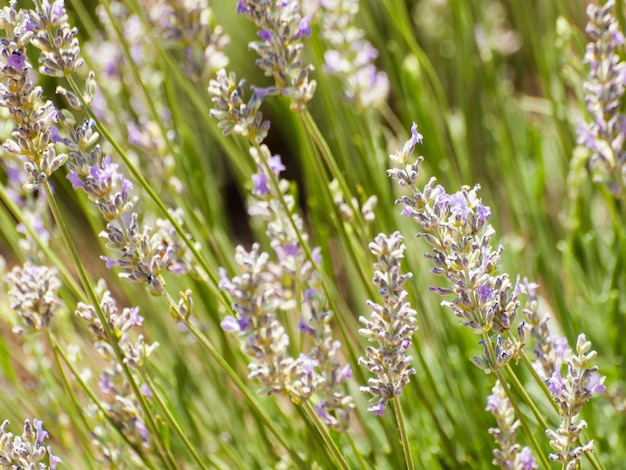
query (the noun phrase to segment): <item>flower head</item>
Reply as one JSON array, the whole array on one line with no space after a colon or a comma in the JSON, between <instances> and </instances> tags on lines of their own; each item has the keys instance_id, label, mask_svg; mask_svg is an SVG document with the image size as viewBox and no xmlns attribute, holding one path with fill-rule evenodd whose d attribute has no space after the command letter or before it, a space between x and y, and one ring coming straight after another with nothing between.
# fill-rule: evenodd
<instances>
[{"instance_id":1,"label":"flower head","mask_svg":"<svg viewBox=\"0 0 626 470\"><path fill-rule=\"evenodd\" d=\"M18 333L49 329L50 322L61 302L56 294L61 285L56 269L43 266L38 266L26 261L23 267L17 266L7 275L11 288L8 293L12 300L11 308L18 313L24 325L13 329Z\"/></svg>"},{"instance_id":2,"label":"flower head","mask_svg":"<svg viewBox=\"0 0 626 470\"><path fill-rule=\"evenodd\" d=\"M402 237L399 232L394 232L390 237L380 233L370 245L370 251L378 258L375 267L374 282L379 289L382 299L382 305L368 300L368 305L372 310L370 320L362 316L359 320L365 327L358 331L370 341L378 343L378 348L368 346L364 357L359 358L359 364L363 365L377 377L368 379L368 386L360 388L364 392L372 394L379 403L367 409L379 416L383 414L388 401L399 396L409 381L409 376L416 373L410 365L414 359L405 353L417 328L415 317L416 313L407 301L408 294L404 287L406 281L411 279L412 273L402 274L400 268L405 248Z\"/></svg>"}]
</instances>

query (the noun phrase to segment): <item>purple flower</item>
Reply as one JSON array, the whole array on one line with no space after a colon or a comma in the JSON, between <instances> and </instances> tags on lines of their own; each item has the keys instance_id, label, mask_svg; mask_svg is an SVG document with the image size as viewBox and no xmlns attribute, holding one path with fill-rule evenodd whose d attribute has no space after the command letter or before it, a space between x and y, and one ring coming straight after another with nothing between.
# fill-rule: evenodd
<instances>
[{"instance_id":1,"label":"purple flower","mask_svg":"<svg viewBox=\"0 0 626 470\"><path fill-rule=\"evenodd\" d=\"M312 258L315 264L320 264L322 260L321 255L321 247L317 247L313 249L311 254L312 256Z\"/></svg>"},{"instance_id":2,"label":"purple flower","mask_svg":"<svg viewBox=\"0 0 626 470\"><path fill-rule=\"evenodd\" d=\"M260 172L252 175L252 181L254 185L252 192L253 195L260 197L266 196L270 194L270 189L268 185L268 178L264 173Z\"/></svg>"},{"instance_id":3,"label":"purple flower","mask_svg":"<svg viewBox=\"0 0 626 470\"><path fill-rule=\"evenodd\" d=\"M470 213L470 209L467 203L466 196L462 192L458 192L449 196L446 201L451 213L463 221L467 221Z\"/></svg>"},{"instance_id":4,"label":"purple flower","mask_svg":"<svg viewBox=\"0 0 626 470\"><path fill-rule=\"evenodd\" d=\"M299 38L303 36L310 36L311 32L310 22L310 18L308 17L309 16L301 18L299 25L299 28L296 34L296 38Z\"/></svg>"},{"instance_id":5,"label":"purple flower","mask_svg":"<svg viewBox=\"0 0 626 470\"><path fill-rule=\"evenodd\" d=\"M97 165L90 167L90 175L94 178L96 182L104 186L111 187L113 179L117 176L117 169L119 165L112 162L110 155L106 155L102 160L101 167Z\"/></svg>"},{"instance_id":6,"label":"purple flower","mask_svg":"<svg viewBox=\"0 0 626 470\"><path fill-rule=\"evenodd\" d=\"M49 469L52 470L56 470L57 465L62 462L62 459L52 454L52 451L50 446L48 446L47 449L49 457Z\"/></svg>"},{"instance_id":7,"label":"purple flower","mask_svg":"<svg viewBox=\"0 0 626 470\"><path fill-rule=\"evenodd\" d=\"M127 123L128 141L129 144L134 146L139 145L143 145L145 140L143 135L137 123L131 121Z\"/></svg>"},{"instance_id":8,"label":"purple flower","mask_svg":"<svg viewBox=\"0 0 626 470\"><path fill-rule=\"evenodd\" d=\"M268 158L267 162L270 169L274 175L279 176L281 172L285 171L287 169L286 168L282 162L281 157L281 156L277 154L278 155L273 155L272 157Z\"/></svg>"},{"instance_id":9,"label":"purple flower","mask_svg":"<svg viewBox=\"0 0 626 470\"><path fill-rule=\"evenodd\" d=\"M323 399L321 403L320 401L320 404L314 406L314 409L317 415L323 420L328 420L330 417L327 411L323 406L324 402Z\"/></svg>"},{"instance_id":10,"label":"purple flower","mask_svg":"<svg viewBox=\"0 0 626 470\"><path fill-rule=\"evenodd\" d=\"M551 393L555 396L559 396L565 390L565 385L561 376L560 372L557 368L548 380L548 388Z\"/></svg>"},{"instance_id":11,"label":"purple flower","mask_svg":"<svg viewBox=\"0 0 626 470\"><path fill-rule=\"evenodd\" d=\"M313 376L314 370L317 365L318 365L318 361L310 358L310 357L303 353L301 353L299 357L299 359L301 362L302 371L303 369L309 377Z\"/></svg>"},{"instance_id":12,"label":"purple flower","mask_svg":"<svg viewBox=\"0 0 626 470\"><path fill-rule=\"evenodd\" d=\"M528 447L524 447L521 451L519 455L519 462L521 465L521 470L532 470L538 468L537 464L534 459L532 455L532 451Z\"/></svg>"},{"instance_id":13,"label":"purple flower","mask_svg":"<svg viewBox=\"0 0 626 470\"><path fill-rule=\"evenodd\" d=\"M501 405L501 399L498 395L494 394L492 394L487 397L487 406L485 409L486 411L490 411L495 414L496 413L498 413Z\"/></svg>"},{"instance_id":14,"label":"purple flower","mask_svg":"<svg viewBox=\"0 0 626 470\"><path fill-rule=\"evenodd\" d=\"M220 325L224 331L228 331L230 333L237 333L247 330L250 325L250 320L243 316L236 318L231 315L229 315L223 319Z\"/></svg>"},{"instance_id":15,"label":"purple flower","mask_svg":"<svg viewBox=\"0 0 626 470\"><path fill-rule=\"evenodd\" d=\"M476 212L478 215L478 221L479 225L483 225L486 221L487 219L491 218L491 211L489 207L484 205L480 202L479 201L476 207Z\"/></svg>"},{"instance_id":16,"label":"purple flower","mask_svg":"<svg viewBox=\"0 0 626 470\"><path fill-rule=\"evenodd\" d=\"M59 23L66 12L64 5L64 0L57 0L51 5L50 16L50 21L52 24Z\"/></svg>"},{"instance_id":17,"label":"purple flower","mask_svg":"<svg viewBox=\"0 0 626 470\"><path fill-rule=\"evenodd\" d=\"M489 299L493 295L494 289L489 285L490 284L486 282L484 283L479 285L476 292L481 297L481 301L484 303L488 301Z\"/></svg>"},{"instance_id":18,"label":"purple flower","mask_svg":"<svg viewBox=\"0 0 626 470\"><path fill-rule=\"evenodd\" d=\"M274 248L277 255L279 261L283 261L289 256L293 257L297 257L301 251L299 247L294 243L287 243L280 245L276 245Z\"/></svg>"},{"instance_id":19,"label":"purple flower","mask_svg":"<svg viewBox=\"0 0 626 470\"><path fill-rule=\"evenodd\" d=\"M224 318L220 324L220 325L224 331L231 332L240 332L241 328L239 323L235 317L229 315Z\"/></svg>"},{"instance_id":20,"label":"purple flower","mask_svg":"<svg viewBox=\"0 0 626 470\"><path fill-rule=\"evenodd\" d=\"M325 59L324 67L324 71L331 74L338 74L344 72L343 68L347 65L343 60L340 53L334 50L329 50L324 53L324 61Z\"/></svg>"},{"instance_id":21,"label":"purple flower","mask_svg":"<svg viewBox=\"0 0 626 470\"><path fill-rule=\"evenodd\" d=\"M106 371L101 373L101 379L98 383L101 389L104 393L112 393L113 391L113 384L111 383L109 374Z\"/></svg>"},{"instance_id":22,"label":"purple flower","mask_svg":"<svg viewBox=\"0 0 626 470\"><path fill-rule=\"evenodd\" d=\"M384 415L385 409L385 402L382 401L372 406L367 409L367 410L373 412L374 415L381 417Z\"/></svg>"},{"instance_id":23,"label":"purple flower","mask_svg":"<svg viewBox=\"0 0 626 470\"><path fill-rule=\"evenodd\" d=\"M35 418L33 421L33 424L37 432L37 436L36 441L38 446L41 446L43 444L44 440L48 438L49 436L48 432L43 428L43 421L39 419Z\"/></svg>"},{"instance_id":24,"label":"purple flower","mask_svg":"<svg viewBox=\"0 0 626 470\"><path fill-rule=\"evenodd\" d=\"M55 126L50 126L49 129L50 134L53 143L65 143L67 139L65 139L60 136L58 128Z\"/></svg>"},{"instance_id":25,"label":"purple flower","mask_svg":"<svg viewBox=\"0 0 626 470\"><path fill-rule=\"evenodd\" d=\"M132 326L141 326L143 322L144 318L140 315L139 314L139 307L134 307L129 309L128 314L129 312L129 319Z\"/></svg>"},{"instance_id":26,"label":"purple flower","mask_svg":"<svg viewBox=\"0 0 626 470\"><path fill-rule=\"evenodd\" d=\"M271 87L263 88L254 86L250 86L251 89L260 101L264 100L267 95L272 95L276 93L276 87Z\"/></svg>"},{"instance_id":27,"label":"purple flower","mask_svg":"<svg viewBox=\"0 0 626 470\"><path fill-rule=\"evenodd\" d=\"M307 323L304 318L304 317L301 316L300 322L298 323L298 327L299 331L303 334L308 334L306 335L314 336L315 332Z\"/></svg>"},{"instance_id":28,"label":"purple flower","mask_svg":"<svg viewBox=\"0 0 626 470\"><path fill-rule=\"evenodd\" d=\"M7 61L7 65L15 69L19 73L23 72L26 68L27 64L27 56L16 52L13 52L9 57Z\"/></svg>"},{"instance_id":29,"label":"purple flower","mask_svg":"<svg viewBox=\"0 0 626 470\"><path fill-rule=\"evenodd\" d=\"M416 144L421 144L423 140L423 135L417 132L417 124L413 122L411 129L411 137L405 144L402 151L402 155L406 157L412 154L413 151Z\"/></svg>"},{"instance_id":30,"label":"purple flower","mask_svg":"<svg viewBox=\"0 0 626 470\"><path fill-rule=\"evenodd\" d=\"M238 0L236 12L238 13L236 14L248 14L250 11L244 0Z\"/></svg>"},{"instance_id":31,"label":"purple flower","mask_svg":"<svg viewBox=\"0 0 626 470\"><path fill-rule=\"evenodd\" d=\"M226 269L220 266L219 271L219 276L220 280L219 281L218 288L230 292L235 289L235 287L228 276L227 273Z\"/></svg>"},{"instance_id":32,"label":"purple flower","mask_svg":"<svg viewBox=\"0 0 626 470\"><path fill-rule=\"evenodd\" d=\"M111 269L116 266L122 266L124 263L122 261L111 258L104 255L100 256L100 259L104 260L106 264L106 268L110 270Z\"/></svg>"},{"instance_id":33,"label":"purple flower","mask_svg":"<svg viewBox=\"0 0 626 470\"><path fill-rule=\"evenodd\" d=\"M144 423L138 419L136 419L135 422L135 426L143 440L146 441L148 440L149 434L147 429Z\"/></svg>"},{"instance_id":34,"label":"purple flower","mask_svg":"<svg viewBox=\"0 0 626 470\"><path fill-rule=\"evenodd\" d=\"M78 174L78 173L72 171L68 173L66 177L70 182L74 191L78 190L79 188L81 189L85 189L85 186L82 180Z\"/></svg>"},{"instance_id":35,"label":"purple flower","mask_svg":"<svg viewBox=\"0 0 626 470\"><path fill-rule=\"evenodd\" d=\"M150 399L153 397L153 393L149 386L145 383L143 383L140 388L140 393L148 399Z\"/></svg>"},{"instance_id":36,"label":"purple flower","mask_svg":"<svg viewBox=\"0 0 626 470\"><path fill-rule=\"evenodd\" d=\"M346 364L340 371L337 378L338 383L341 383L348 379L352 377L352 369L350 365L351 364Z\"/></svg>"},{"instance_id":37,"label":"purple flower","mask_svg":"<svg viewBox=\"0 0 626 470\"><path fill-rule=\"evenodd\" d=\"M273 34L272 31L265 28L262 28L257 34L264 42L271 43Z\"/></svg>"},{"instance_id":38,"label":"purple flower","mask_svg":"<svg viewBox=\"0 0 626 470\"><path fill-rule=\"evenodd\" d=\"M134 187L131 181L127 180L122 173L120 176L122 188L121 194L124 199L127 199L129 194L133 189Z\"/></svg>"},{"instance_id":39,"label":"purple flower","mask_svg":"<svg viewBox=\"0 0 626 470\"><path fill-rule=\"evenodd\" d=\"M597 371L593 371L589 376L588 380L584 387L590 394L599 394L603 395L606 390L605 386L603 384L606 378L605 376L601 376Z\"/></svg>"}]
</instances>

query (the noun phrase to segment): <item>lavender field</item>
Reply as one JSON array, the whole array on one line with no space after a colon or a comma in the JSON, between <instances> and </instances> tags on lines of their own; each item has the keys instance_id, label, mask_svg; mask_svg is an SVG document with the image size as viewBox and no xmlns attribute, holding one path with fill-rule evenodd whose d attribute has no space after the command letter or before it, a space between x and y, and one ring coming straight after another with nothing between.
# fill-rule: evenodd
<instances>
[{"instance_id":1,"label":"lavender field","mask_svg":"<svg viewBox=\"0 0 626 470\"><path fill-rule=\"evenodd\" d=\"M537 0L0 0L0 469L490 469L626 469L626 6L623 1Z\"/></svg>"}]
</instances>

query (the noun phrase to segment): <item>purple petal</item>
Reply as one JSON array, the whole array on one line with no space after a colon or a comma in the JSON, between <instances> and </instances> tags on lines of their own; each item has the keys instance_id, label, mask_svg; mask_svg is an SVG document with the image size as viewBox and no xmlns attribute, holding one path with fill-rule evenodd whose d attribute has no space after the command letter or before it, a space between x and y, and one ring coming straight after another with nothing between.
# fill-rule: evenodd
<instances>
[{"instance_id":1,"label":"purple petal","mask_svg":"<svg viewBox=\"0 0 626 470\"><path fill-rule=\"evenodd\" d=\"M277 154L278 155L272 155L274 156L268 158L268 162L267 162L270 169L274 175L279 176L281 172L285 171L286 167L282 164L281 156Z\"/></svg>"},{"instance_id":2,"label":"purple petal","mask_svg":"<svg viewBox=\"0 0 626 470\"><path fill-rule=\"evenodd\" d=\"M237 332L241 331L240 325L236 318L232 316L227 316L221 321L220 325L224 331L231 332Z\"/></svg>"},{"instance_id":3,"label":"purple petal","mask_svg":"<svg viewBox=\"0 0 626 470\"><path fill-rule=\"evenodd\" d=\"M13 52L7 60L7 65L15 69L19 73L23 72L26 68L27 63L27 59L26 55L23 55L16 52Z\"/></svg>"},{"instance_id":4,"label":"purple petal","mask_svg":"<svg viewBox=\"0 0 626 470\"><path fill-rule=\"evenodd\" d=\"M49 436L48 432L43 428L43 421L39 419L35 418L33 421L33 424L37 432L37 437L36 441L38 446L40 446L43 444L44 440L48 438Z\"/></svg>"},{"instance_id":5,"label":"purple petal","mask_svg":"<svg viewBox=\"0 0 626 470\"><path fill-rule=\"evenodd\" d=\"M150 399L153 397L153 393L149 386L145 383L143 383L140 388L140 393L148 399Z\"/></svg>"},{"instance_id":6,"label":"purple petal","mask_svg":"<svg viewBox=\"0 0 626 470\"><path fill-rule=\"evenodd\" d=\"M268 185L268 181L267 177L264 173L260 172L260 173L253 174L251 178L254 186L252 190L252 194L256 196L262 197L270 194L270 189Z\"/></svg>"},{"instance_id":7,"label":"purple petal","mask_svg":"<svg viewBox=\"0 0 626 470\"><path fill-rule=\"evenodd\" d=\"M73 172L69 172L66 177L70 182L74 191L78 190L79 188L84 189L85 189L84 183L83 182L78 174L79 173Z\"/></svg>"}]
</instances>

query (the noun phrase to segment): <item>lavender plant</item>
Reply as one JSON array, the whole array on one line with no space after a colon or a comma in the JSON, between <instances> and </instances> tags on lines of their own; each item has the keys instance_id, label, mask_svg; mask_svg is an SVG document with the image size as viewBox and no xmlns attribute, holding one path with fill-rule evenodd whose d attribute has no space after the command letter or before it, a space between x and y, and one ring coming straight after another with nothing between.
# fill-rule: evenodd
<instances>
[{"instance_id":1,"label":"lavender plant","mask_svg":"<svg viewBox=\"0 0 626 470\"><path fill-rule=\"evenodd\" d=\"M578 356L564 359L568 352L567 339L561 338L550 332L546 317L540 319L536 311L535 285L527 282L524 288L517 279L515 287L511 285L507 274L494 275L503 247L493 252L489 243L496 230L484 225L491 216L491 210L482 204L476 193L479 187L463 187L461 191L449 196L433 176L422 191L417 186L423 157L419 157L415 163L408 163L408 158L423 138L414 122L411 131L411 137L401 150L390 156L401 167L388 170L388 175L396 180L400 186L408 186L412 191L411 196L404 196L396 202L403 205L402 214L415 220L423 231L417 236L425 239L433 250L425 256L433 263L432 273L447 278L450 287L431 287L431 291L443 296L456 295L452 302L443 301L441 305L452 310L463 326L480 335L484 353L473 358L473 364L489 373L495 372L498 378L497 393L506 392L507 400L512 399L501 372L512 358L519 357L525 345L528 327L535 342L536 364L541 371L537 376L548 384L549 398L556 403L562 423L558 431L546 430L551 445L558 453L550 454L550 459L560 461L568 468L576 468L583 454L593 452L593 440L572 450L571 444L578 441L586 423L577 424L577 415L583 403L589 400L594 393L604 393L604 377L599 376L597 366L590 366L596 355L582 333L577 339ZM510 402L489 407L502 427L493 429L501 449L496 452L496 463L504 468L514 464L518 448L510 441L511 436L501 437L500 433L510 433L514 436L515 426L506 417ZM530 292L529 307L524 311L529 314L529 326L523 321L518 325L516 338L511 332L520 304L518 297L522 292ZM561 368L564 361L568 364L567 386L562 378ZM533 466L525 452L525 466Z\"/></svg>"},{"instance_id":2,"label":"lavender plant","mask_svg":"<svg viewBox=\"0 0 626 470\"><path fill-rule=\"evenodd\" d=\"M368 409L378 416L382 416L389 401L400 396L404 388L408 385L411 375L416 373L410 366L414 358L405 354L411 343L411 337L417 329L415 317L416 313L407 301L408 292L404 288L405 283L413 277L411 273L401 274L400 266L405 248L402 237L399 232L395 232L389 237L381 233L370 246L370 250L378 258L375 268L374 282L377 286L382 298L383 306L368 300L368 305L372 310L372 320L362 317L358 320L365 326L359 332L370 341L377 341L380 348L366 347L366 357L359 358L359 362L377 377L369 379L367 387L361 387L362 391L372 394L374 398L378 398L378 402Z\"/></svg>"}]
</instances>

